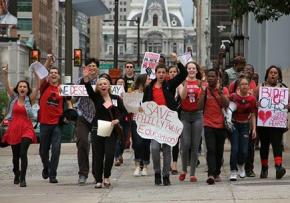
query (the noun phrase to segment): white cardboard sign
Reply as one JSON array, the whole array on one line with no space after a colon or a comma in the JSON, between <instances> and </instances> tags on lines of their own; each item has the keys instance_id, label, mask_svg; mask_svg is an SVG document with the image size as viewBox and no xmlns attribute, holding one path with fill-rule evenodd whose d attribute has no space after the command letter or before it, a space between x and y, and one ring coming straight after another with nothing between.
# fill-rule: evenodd
<instances>
[{"instance_id":1,"label":"white cardboard sign","mask_svg":"<svg viewBox=\"0 0 290 203\"><path fill-rule=\"evenodd\" d=\"M48 76L48 72L45 66L40 63L41 62L35 61L37 62L32 63L29 68L30 71L34 71L37 75L40 78L38 79L42 79Z\"/></svg>"},{"instance_id":2,"label":"white cardboard sign","mask_svg":"<svg viewBox=\"0 0 290 203\"><path fill-rule=\"evenodd\" d=\"M88 96L86 89L84 85L68 85L62 84L60 87L60 94L63 96ZM125 91L123 86L119 85L111 85L111 93L115 95L121 96ZM92 85L92 88L95 89L95 85Z\"/></svg>"},{"instance_id":3,"label":"white cardboard sign","mask_svg":"<svg viewBox=\"0 0 290 203\"><path fill-rule=\"evenodd\" d=\"M178 118L177 112L171 110L167 107L163 105L159 106L155 102L151 101L152 102L146 102L142 104L143 112L139 112L133 116L137 124L137 131L140 136L146 139L153 139L160 143L164 143L171 146L175 146L178 140L178 138L181 134L183 129L183 124Z\"/></svg>"},{"instance_id":4,"label":"white cardboard sign","mask_svg":"<svg viewBox=\"0 0 290 203\"><path fill-rule=\"evenodd\" d=\"M287 111L286 105L288 105L288 88L269 87L261 86L259 90L259 98L260 106L258 110L257 126L269 127L280 128L286 128L288 124L287 118L287 114L288 110Z\"/></svg>"},{"instance_id":5,"label":"white cardboard sign","mask_svg":"<svg viewBox=\"0 0 290 203\"><path fill-rule=\"evenodd\" d=\"M130 93L124 93L123 100L124 105L128 113L138 113L138 109L140 106L142 102L144 93L134 92Z\"/></svg>"},{"instance_id":6,"label":"white cardboard sign","mask_svg":"<svg viewBox=\"0 0 290 203\"><path fill-rule=\"evenodd\" d=\"M108 121L100 120L98 120L98 126L97 135L103 137L110 137L111 134L114 126L113 127L112 122Z\"/></svg>"}]
</instances>

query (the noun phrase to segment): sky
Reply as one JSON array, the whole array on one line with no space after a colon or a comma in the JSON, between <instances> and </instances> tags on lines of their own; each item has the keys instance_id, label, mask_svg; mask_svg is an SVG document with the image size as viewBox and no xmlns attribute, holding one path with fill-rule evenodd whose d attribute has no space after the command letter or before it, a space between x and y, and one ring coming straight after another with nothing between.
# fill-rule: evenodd
<instances>
[{"instance_id":1,"label":"sky","mask_svg":"<svg viewBox=\"0 0 290 203\"><path fill-rule=\"evenodd\" d=\"M193 6L192 0L182 0L182 9L184 17L185 26L192 26L192 22L191 24L193 13L193 8L192 4Z\"/></svg>"}]
</instances>

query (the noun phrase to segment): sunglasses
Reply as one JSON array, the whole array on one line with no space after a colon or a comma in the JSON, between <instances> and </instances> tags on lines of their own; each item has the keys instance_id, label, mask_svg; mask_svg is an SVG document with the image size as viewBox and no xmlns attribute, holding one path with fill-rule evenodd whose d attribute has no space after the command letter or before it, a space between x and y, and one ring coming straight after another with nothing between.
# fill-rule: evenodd
<instances>
[{"instance_id":1,"label":"sunglasses","mask_svg":"<svg viewBox=\"0 0 290 203\"><path fill-rule=\"evenodd\" d=\"M126 68L133 68L133 66L126 66Z\"/></svg>"}]
</instances>

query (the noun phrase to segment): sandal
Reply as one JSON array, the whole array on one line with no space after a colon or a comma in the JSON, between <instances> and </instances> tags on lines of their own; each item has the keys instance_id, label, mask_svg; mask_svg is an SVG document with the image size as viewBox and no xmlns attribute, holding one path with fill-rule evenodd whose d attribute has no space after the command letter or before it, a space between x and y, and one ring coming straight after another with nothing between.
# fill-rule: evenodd
<instances>
[{"instance_id":1,"label":"sandal","mask_svg":"<svg viewBox=\"0 0 290 203\"><path fill-rule=\"evenodd\" d=\"M109 183L109 179L105 179L103 183L104 187L106 187L107 188L111 186L110 181Z\"/></svg>"}]
</instances>

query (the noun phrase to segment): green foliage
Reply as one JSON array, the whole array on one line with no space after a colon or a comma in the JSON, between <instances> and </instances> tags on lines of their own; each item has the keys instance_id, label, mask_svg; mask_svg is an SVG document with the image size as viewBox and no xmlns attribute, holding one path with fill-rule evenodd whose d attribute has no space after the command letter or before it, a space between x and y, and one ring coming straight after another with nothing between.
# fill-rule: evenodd
<instances>
[{"instance_id":1,"label":"green foliage","mask_svg":"<svg viewBox=\"0 0 290 203\"><path fill-rule=\"evenodd\" d=\"M1 122L4 116L5 111L7 106L8 100L7 92L3 90L4 91L0 91L0 122Z\"/></svg>"},{"instance_id":2,"label":"green foliage","mask_svg":"<svg viewBox=\"0 0 290 203\"><path fill-rule=\"evenodd\" d=\"M270 20L274 21L278 20L281 16L290 14L290 0L230 0L231 9L232 17L234 18L238 18L242 17L242 15L247 13L249 12L253 12L258 23L261 23L266 20Z\"/></svg>"}]
</instances>

